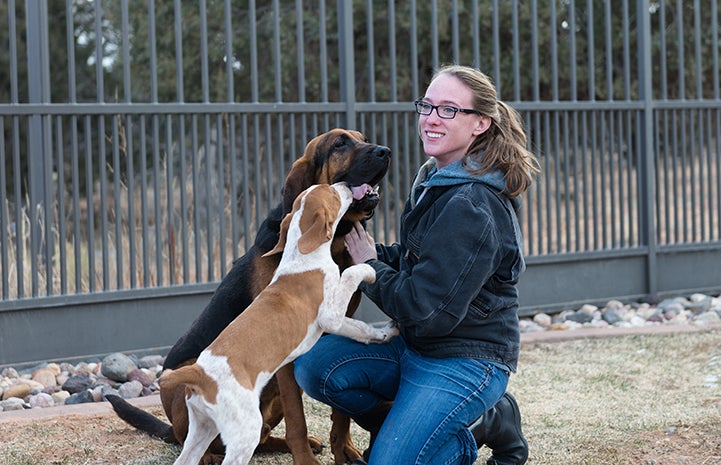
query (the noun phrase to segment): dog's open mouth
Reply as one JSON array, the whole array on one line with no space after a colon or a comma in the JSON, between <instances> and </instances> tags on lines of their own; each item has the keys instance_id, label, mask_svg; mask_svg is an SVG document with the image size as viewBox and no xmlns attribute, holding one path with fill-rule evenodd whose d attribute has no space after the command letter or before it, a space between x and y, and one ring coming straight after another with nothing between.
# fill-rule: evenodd
<instances>
[{"instance_id":1,"label":"dog's open mouth","mask_svg":"<svg viewBox=\"0 0 721 465\"><path fill-rule=\"evenodd\" d=\"M351 190L353 195L353 201L349 210L364 212L370 217L373 211L380 201L380 195L377 187L374 187L367 183L364 183L358 186L351 186Z\"/></svg>"},{"instance_id":2,"label":"dog's open mouth","mask_svg":"<svg viewBox=\"0 0 721 465\"><path fill-rule=\"evenodd\" d=\"M368 199L371 200L379 196L377 188L375 188L365 183L359 186L355 186L351 187L352 194L355 201L360 201L364 199Z\"/></svg>"}]
</instances>

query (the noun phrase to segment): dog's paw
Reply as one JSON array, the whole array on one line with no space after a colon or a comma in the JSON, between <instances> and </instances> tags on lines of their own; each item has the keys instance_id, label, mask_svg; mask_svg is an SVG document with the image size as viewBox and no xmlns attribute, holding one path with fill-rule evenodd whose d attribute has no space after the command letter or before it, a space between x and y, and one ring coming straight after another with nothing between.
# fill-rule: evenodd
<instances>
[{"instance_id":1,"label":"dog's paw","mask_svg":"<svg viewBox=\"0 0 721 465\"><path fill-rule=\"evenodd\" d=\"M399 330L395 322L396 321L389 321L385 326L378 328L373 328L373 334L371 338L371 342L380 343L384 343L390 341L394 337L399 334Z\"/></svg>"},{"instance_id":2,"label":"dog's paw","mask_svg":"<svg viewBox=\"0 0 721 465\"><path fill-rule=\"evenodd\" d=\"M362 281L367 282L365 283L371 284L376 281L376 273L374 269L370 265L363 263L364 264L355 265L361 267L360 269L361 273L360 274L362 277Z\"/></svg>"}]
</instances>

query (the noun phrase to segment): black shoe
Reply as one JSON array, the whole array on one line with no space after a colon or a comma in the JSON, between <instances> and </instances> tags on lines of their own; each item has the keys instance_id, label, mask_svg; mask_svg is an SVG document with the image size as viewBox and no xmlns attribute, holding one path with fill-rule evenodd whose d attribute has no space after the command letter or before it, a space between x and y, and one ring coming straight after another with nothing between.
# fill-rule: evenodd
<instances>
[{"instance_id":1,"label":"black shoe","mask_svg":"<svg viewBox=\"0 0 721 465\"><path fill-rule=\"evenodd\" d=\"M522 432L520 411L515 399L510 393L506 392L501 399L469 428L474 437L479 448L483 445L489 446L493 455L487 460L487 465L522 465L526 463L528 456L528 444Z\"/></svg>"}]
</instances>

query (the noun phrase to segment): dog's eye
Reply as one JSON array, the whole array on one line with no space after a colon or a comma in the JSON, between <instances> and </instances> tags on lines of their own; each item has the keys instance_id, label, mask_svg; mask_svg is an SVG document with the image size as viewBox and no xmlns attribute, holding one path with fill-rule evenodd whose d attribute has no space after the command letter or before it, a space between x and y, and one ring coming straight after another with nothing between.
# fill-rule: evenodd
<instances>
[{"instance_id":1,"label":"dog's eye","mask_svg":"<svg viewBox=\"0 0 721 465\"><path fill-rule=\"evenodd\" d=\"M344 138L340 138L335 141L334 148L340 148L346 145L346 141Z\"/></svg>"}]
</instances>

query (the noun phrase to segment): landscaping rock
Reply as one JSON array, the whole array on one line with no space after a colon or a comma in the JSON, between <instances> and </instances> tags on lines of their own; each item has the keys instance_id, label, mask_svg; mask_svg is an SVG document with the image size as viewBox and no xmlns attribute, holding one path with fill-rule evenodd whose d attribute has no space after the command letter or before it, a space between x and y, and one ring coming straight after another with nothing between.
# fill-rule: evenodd
<instances>
[{"instance_id":1,"label":"landscaping rock","mask_svg":"<svg viewBox=\"0 0 721 465\"><path fill-rule=\"evenodd\" d=\"M101 371L102 375L112 380L120 382L126 382L130 373L137 368L136 364L131 358L124 354L120 353L116 353L109 355L103 359Z\"/></svg>"}]
</instances>

